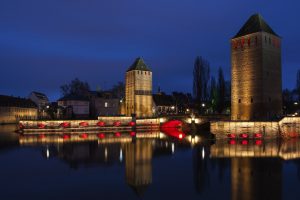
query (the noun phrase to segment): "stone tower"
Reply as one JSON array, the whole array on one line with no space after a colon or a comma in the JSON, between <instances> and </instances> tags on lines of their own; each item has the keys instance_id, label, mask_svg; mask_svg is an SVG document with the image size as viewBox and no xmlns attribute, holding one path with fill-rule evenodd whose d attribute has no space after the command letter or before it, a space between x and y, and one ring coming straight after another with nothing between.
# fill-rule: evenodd
<instances>
[{"instance_id":1,"label":"stone tower","mask_svg":"<svg viewBox=\"0 0 300 200\"><path fill-rule=\"evenodd\" d=\"M137 117L151 117L153 114L152 107L153 103L152 96L152 73L144 62L142 58L137 58L133 64L129 68L126 73L125 108L125 116L130 116L135 113Z\"/></svg>"},{"instance_id":2,"label":"stone tower","mask_svg":"<svg viewBox=\"0 0 300 200\"><path fill-rule=\"evenodd\" d=\"M282 113L282 92L281 69L281 39L262 18L259 14L256 14L251 16L240 30L231 40L231 74L232 78L231 115L231 120L266 120L271 119Z\"/></svg>"}]
</instances>

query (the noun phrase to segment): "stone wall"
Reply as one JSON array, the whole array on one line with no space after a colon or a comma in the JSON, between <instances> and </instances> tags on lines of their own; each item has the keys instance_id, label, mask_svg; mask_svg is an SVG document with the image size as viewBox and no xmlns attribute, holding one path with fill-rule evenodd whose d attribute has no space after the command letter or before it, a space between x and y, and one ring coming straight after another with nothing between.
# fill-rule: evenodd
<instances>
[{"instance_id":1,"label":"stone wall","mask_svg":"<svg viewBox=\"0 0 300 200\"><path fill-rule=\"evenodd\" d=\"M152 91L152 72L149 71L134 70L126 72L126 80L125 103L125 112L126 116L131 116L131 114L135 113L137 117L149 117L153 116L153 112L152 110L153 106Z\"/></svg>"},{"instance_id":2,"label":"stone wall","mask_svg":"<svg viewBox=\"0 0 300 200\"><path fill-rule=\"evenodd\" d=\"M279 121L223 121L211 122L210 131L215 135L217 139L226 138L228 134L233 134L238 135L244 133L249 134L251 138L253 134L258 133L264 134L262 136L267 138L286 137L292 137L300 134L300 117L286 117Z\"/></svg>"},{"instance_id":3,"label":"stone wall","mask_svg":"<svg viewBox=\"0 0 300 200\"><path fill-rule=\"evenodd\" d=\"M231 40L232 45L231 52L231 64L232 86L231 90L232 94L231 101L231 120L265 120L281 114L282 110L281 89L281 55L280 38L267 33L258 32L235 38Z\"/></svg>"}]
</instances>

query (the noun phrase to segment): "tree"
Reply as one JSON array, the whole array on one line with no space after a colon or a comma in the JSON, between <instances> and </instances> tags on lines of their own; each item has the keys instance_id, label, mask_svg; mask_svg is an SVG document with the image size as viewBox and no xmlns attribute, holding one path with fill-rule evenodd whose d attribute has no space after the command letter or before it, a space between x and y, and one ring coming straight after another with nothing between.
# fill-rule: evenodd
<instances>
[{"instance_id":1,"label":"tree","mask_svg":"<svg viewBox=\"0 0 300 200\"><path fill-rule=\"evenodd\" d=\"M297 71L296 86L296 91L298 96L298 100L300 100L300 70Z\"/></svg>"},{"instance_id":2,"label":"tree","mask_svg":"<svg viewBox=\"0 0 300 200\"><path fill-rule=\"evenodd\" d=\"M81 81L77 78L75 78L75 79L70 82L72 83L66 84L65 84L60 87L62 96L74 95L79 96L85 96L87 97L89 95L90 87L88 83L86 82Z\"/></svg>"},{"instance_id":3,"label":"tree","mask_svg":"<svg viewBox=\"0 0 300 200\"><path fill-rule=\"evenodd\" d=\"M208 84L210 76L210 67L209 62L201 57L198 56L195 60L193 72L193 93L197 103L200 105L203 102L208 100L208 95L209 97L208 90Z\"/></svg>"},{"instance_id":4,"label":"tree","mask_svg":"<svg viewBox=\"0 0 300 200\"><path fill-rule=\"evenodd\" d=\"M218 74L218 99L219 99L217 107L217 111L220 113L222 113L225 107L225 96L226 88L224 76L223 71L221 67L219 67Z\"/></svg>"},{"instance_id":5,"label":"tree","mask_svg":"<svg viewBox=\"0 0 300 200\"><path fill-rule=\"evenodd\" d=\"M123 82L118 82L117 84L112 87L111 91L113 95L120 99L122 99L125 95L125 86Z\"/></svg>"},{"instance_id":6,"label":"tree","mask_svg":"<svg viewBox=\"0 0 300 200\"><path fill-rule=\"evenodd\" d=\"M213 113L217 110L218 100L219 102L218 97L218 89L216 81L214 76L211 77L210 90L210 99L211 109Z\"/></svg>"}]
</instances>

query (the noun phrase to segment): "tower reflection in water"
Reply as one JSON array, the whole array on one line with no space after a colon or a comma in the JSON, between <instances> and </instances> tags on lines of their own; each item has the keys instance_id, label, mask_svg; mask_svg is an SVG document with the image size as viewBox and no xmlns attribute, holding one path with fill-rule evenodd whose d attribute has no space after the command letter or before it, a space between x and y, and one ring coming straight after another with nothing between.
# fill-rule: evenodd
<instances>
[{"instance_id":1,"label":"tower reflection in water","mask_svg":"<svg viewBox=\"0 0 300 200\"><path fill-rule=\"evenodd\" d=\"M259 200L264 200L268 199L277 200L281 199L282 187L282 163L280 158L231 158L231 188L232 200L250 200L254 199Z\"/></svg>"},{"instance_id":2,"label":"tower reflection in water","mask_svg":"<svg viewBox=\"0 0 300 200\"><path fill-rule=\"evenodd\" d=\"M258 142L250 140L246 145L242 142L238 141L234 144L225 140L210 144L198 138L194 139L188 136L181 140L162 137L162 133L138 133L136 140L129 135L122 134L117 137L107 135L104 139L100 139L96 136L89 135L88 139L81 139L71 138L71 140L66 141L59 136L53 136L44 138L40 138L36 136L26 136L18 138L21 146L32 146L36 148L42 147L44 156L49 159L55 157L60 159L67 163L73 168L87 167L105 165L125 165L125 179L127 184L135 191L138 196L143 196L149 185L152 184L152 159L161 154L172 156L176 146L176 150L186 150L192 147L194 168L193 176L195 188L198 193L213 193L210 191L219 190L225 186L222 194L228 195L228 199L236 200L239 199L281 199L282 195L283 181L283 170L284 160L291 160L299 166L298 161L293 159L300 158L300 142L286 141L268 141ZM179 182L173 184L180 184L180 179ZM186 172L191 173L188 169Z\"/></svg>"},{"instance_id":3,"label":"tower reflection in water","mask_svg":"<svg viewBox=\"0 0 300 200\"><path fill-rule=\"evenodd\" d=\"M153 153L152 144L152 140L142 139L131 143L127 143L125 146L125 151L126 157L125 162L126 176L126 180L128 185L131 186L138 196L142 196L146 190L148 186L152 183L152 151Z\"/></svg>"}]
</instances>

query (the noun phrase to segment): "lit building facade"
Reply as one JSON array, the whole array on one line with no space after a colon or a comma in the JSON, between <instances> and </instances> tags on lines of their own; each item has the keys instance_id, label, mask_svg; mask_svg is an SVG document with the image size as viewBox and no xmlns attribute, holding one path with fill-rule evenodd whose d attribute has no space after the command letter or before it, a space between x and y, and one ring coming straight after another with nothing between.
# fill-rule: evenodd
<instances>
[{"instance_id":1,"label":"lit building facade","mask_svg":"<svg viewBox=\"0 0 300 200\"><path fill-rule=\"evenodd\" d=\"M245 24L235 36L231 40L231 76L232 80L231 97L231 120L267 120L282 114L282 91L281 68L281 39L263 19L260 15L256 14L251 16Z\"/></svg>"},{"instance_id":2,"label":"lit building facade","mask_svg":"<svg viewBox=\"0 0 300 200\"><path fill-rule=\"evenodd\" d=\"M32 101L28 99L22 98L3 95L0 95L0 124L3 124L16 123L20 120L36 120L38 116L38 110L36 104Z\"/></svg>"},{"instance_id":3,"label":"lit building facade","mask_svg":"<svg viewBox=\"0 0 300 200\"><path fill-rule=\"evenodd\" d=\"M126 77L125 100L125 116L130 116L135 113L137 117L149 117L153 116L153 110L152 87L152 73L144 62L142 58L137 58L133 64L129 68L126 73Z\"/></svg>"}]
</instances>

